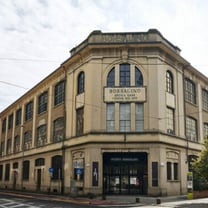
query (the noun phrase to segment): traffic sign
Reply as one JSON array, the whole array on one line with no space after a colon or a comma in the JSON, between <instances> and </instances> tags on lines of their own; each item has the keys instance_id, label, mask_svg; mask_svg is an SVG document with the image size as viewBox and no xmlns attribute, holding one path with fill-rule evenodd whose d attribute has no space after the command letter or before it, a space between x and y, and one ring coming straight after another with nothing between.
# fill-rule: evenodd
<instances>
[{"instance_id":1,"label":"traffic sign","mask_svg":"<svg viewBox=\"0 0 208 208\"><path fill-rule=\"evenodd\" d=\"M55 172L54 171L54 168L51 167L47 170L51 173Z\"/></svg>"}]
</instances>

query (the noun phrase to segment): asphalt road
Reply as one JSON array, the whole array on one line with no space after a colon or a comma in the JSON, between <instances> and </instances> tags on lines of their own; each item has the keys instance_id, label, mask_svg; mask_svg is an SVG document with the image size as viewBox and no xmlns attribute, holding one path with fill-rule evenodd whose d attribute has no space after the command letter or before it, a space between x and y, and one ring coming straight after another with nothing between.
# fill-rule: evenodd
<instances>
[{"instance_id":1,"label":"asphalt road","mask_svg":"<svg viewBox=\"0 0 208 208\"><path fill-rule=\"evenodd\" d=\"M77 208L92 207L96 207L94 206L87 205L81 204L75 204L67 202L52 201L48 200L32 198L18 197L14 196L4 195L0 194L0 208L51 208Z\"/></svg>"},{"instance_id":2,"label":"asphalt road","mask_svg":"<svg viewBox=\"0 0 208 208\"><path fill-rule=\"evenodd\" d=\"M208 198L191 200L182 200L176 199L172 201L168 202L164 202L160 204L156 205L154 202L151 206L150 204L145 206L146 203L136 204L116 204L101 204L97 205L81 203L77 202L78 203L74 203L69 200L68 201L60 200L54 200L53 195L46 197L42 197L42 198L36 194L32 195L33 194L27 195L20 195L16 194L12 195L7 192L0 192L0 208L54 208L106 208L123 208L121 207L138 208L144 207L151 208L207 208L208 206Z\"/></svg>"}]
</instances>

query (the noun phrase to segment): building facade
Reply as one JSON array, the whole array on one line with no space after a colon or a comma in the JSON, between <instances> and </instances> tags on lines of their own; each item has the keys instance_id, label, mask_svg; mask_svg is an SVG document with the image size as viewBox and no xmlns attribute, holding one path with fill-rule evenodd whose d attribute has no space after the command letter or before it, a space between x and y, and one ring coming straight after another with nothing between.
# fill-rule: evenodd
<instances>
[{"instance_id":1,"label":"building facade","mask_svg":"<svg viewBox=\"0 0 208 208\"><path fill-rule=\"evenodd\" d=\"M147 32L123 33L103 33L99 31L94 31L80 44L71 50L71 56L64 62L51 74L0 113L0 188L20 189L66 193L78 192L82 194L92 193L97 194L141 194L154 196L184 194L187 190L187 171L189 171L191 158L195 157L201 149L203 138L208 135L208 93L207 78L193 67L180 55L180 49L164 38L158 30L151 29Z\"/></svg>"}]
</instances>

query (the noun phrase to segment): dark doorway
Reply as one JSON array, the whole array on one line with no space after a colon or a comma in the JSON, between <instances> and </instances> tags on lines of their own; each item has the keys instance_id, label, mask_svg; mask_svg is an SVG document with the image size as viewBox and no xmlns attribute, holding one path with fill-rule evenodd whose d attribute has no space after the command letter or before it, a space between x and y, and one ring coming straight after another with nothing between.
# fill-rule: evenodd
<instances>
[{"instance_id":1,"label":"dark doorway","mask_svg":"<svg viewBox=\"0 0 208 208\"><path fill-rule=\"evenodd\" d=\"M13 176L13 189L16 189L17 176L18 172L15 170L14 169Z\"/></svg>"},{"instance_id":2,"label":"dark doorway","mask_svg":"<svg viewBox=\"0 0 208 208\"><path fill-rule=\"evenodd\" d=\"M40 191L41 187L41 169L37 169L37 191Z\"/></svg>"},{"instance_id":3,"label":"dark doorway","mask_svg":"<svg viewBox=\"0 0 208 208\"><path fill-rule=\"evenodd\" d=\"M147 153L104 153L103 156L103 193L108 194L139 194L143 195L147 194L147 189L148 185L147 176L148 171L147 170Z\"/></svg>"}]
</instances>

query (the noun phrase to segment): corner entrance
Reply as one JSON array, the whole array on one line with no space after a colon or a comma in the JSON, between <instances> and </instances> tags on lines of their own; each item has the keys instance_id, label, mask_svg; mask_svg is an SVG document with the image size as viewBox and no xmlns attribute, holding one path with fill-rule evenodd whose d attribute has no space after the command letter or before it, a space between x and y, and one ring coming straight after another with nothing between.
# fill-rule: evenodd
<instances>
[{"instance_id":1,"label":"corner entrance","mask_svg":"<svg viewBox=\"0 0 208 208\"><path fill-rule=\"evenodd\" d=\"M103 193L108 194L139 194L143 195L147 194L148 181L147 180L148 177L147 172L148 174L147 167L147 153L104 153L103 156Z\"/></svg>"}]
</instances>

